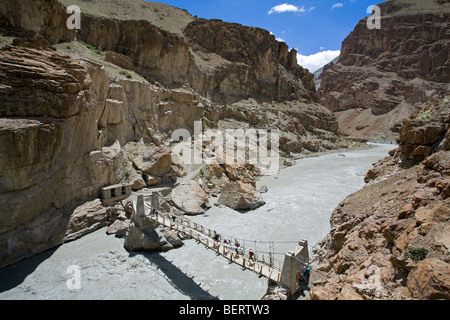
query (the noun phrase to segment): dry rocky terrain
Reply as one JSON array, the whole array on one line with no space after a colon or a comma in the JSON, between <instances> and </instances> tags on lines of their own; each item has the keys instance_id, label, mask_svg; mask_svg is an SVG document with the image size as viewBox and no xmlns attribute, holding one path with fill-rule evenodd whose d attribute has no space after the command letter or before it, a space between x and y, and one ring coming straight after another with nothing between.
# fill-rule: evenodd
<instances>
[{"instance_id":1,"label":"dry rocky terrain","mask_svg":"<svg viewBox=\"0 0 450 320\"><path fill-rule=\"evenodd\" d=\"M361 190L345 199L336 209L330 218L331 232L315 249L316 260L312 280L312 289L309 299L356 299L450 299L450 293L450 192L449 183L450 151L449 147L450 137L450 96L432 105L431 109L423 109L408 119L403 121L398 141L399 147L390 152L391 156L387 157L367 173L365 180L368 184ZM425 154L419 150L427 150Z\"/></svg>"}]
</instances>

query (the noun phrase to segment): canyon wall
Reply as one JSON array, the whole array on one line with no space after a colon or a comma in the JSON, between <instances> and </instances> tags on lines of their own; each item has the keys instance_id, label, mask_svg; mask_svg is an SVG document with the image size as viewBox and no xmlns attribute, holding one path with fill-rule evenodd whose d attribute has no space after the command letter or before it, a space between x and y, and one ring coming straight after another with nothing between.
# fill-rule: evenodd
<instances>
[{"instance_id":1,"label":"canyon wall","mask_svg":"<svg viewBox=\"0 0 450 320\"><path fill-rule=\"evenodd\" d=\"M449 116L450 42L449 23L450 1L427 1L393 0L381 3L381 29L370 30L366 25L367 19L362 19L343 43L339 61L324 73L318 94L320 103L335 113L341 132L358 138L371 139L388 139L396 141L398 147L389 152L389 157L375 164L365 177L366 187L342 200L330 217L331 232L314 249L314 270L310 284L311 290L308 300L355 300L450 299L449 210L449 158L450 120Z\"/></svg>"},{"instance_id":2,"label":"canyon wall","mask_svg":"<svg viewBox=\"0 0 450 320\"><path fill-rule=\"evenodd\" d=\"M231 102L250 96L256 100L269 101L275 100L279 101L305 99L309 101L316 101L315 90L312 84L313 79L311 74L297 64L297 52L293 49L289 51L286 44L276 41L274 36L267 31L259 28L247 27L237 24L214 20L199 19L187 25L184 32L193 50L197 60L201 60L199 67L203 74L208 75L206 92L211 95L214 99Z\"/></svg>"},{"instance_id":3,"label":"canyon wall","mask_svg":"<svg viewBox=\"0 0 450 320\"><path fill-rule=\"evenodd\" d=\"M422 109L403 121L398 141L399 147L390 152L390 156L379 162L367 173L365 180L368 184L361 190L347 197L334 211L330 219L331 231L323 241L314 249L316 259L310 299L343 299L356 300L389 299L393 300L412 299L426 300L433 299L450 299L450 245L449 241L450 223L450 144L450 96Z\"/></svg>"},{"instance_id":4,"label":"canyon wall","mask_svg":"<svg viewBox=\"0 0 450 320\"><path fill-rule=\"evenodd\" d=\"M450 33L449 29L450 7L449 1L428 1L393 0L380 3L381 15L381 29L368 29L367 18L360 21L355 28L343 42L339 61L329 70L323 74L321 85L318 91L319 102L335 113L339 121L342 132L357 137L373 139L378 138L395 139L401 120L408 117L425 104L436 100L449 91L450 67L449 57Z\"/></svg>"},{"instance_id":5,"label":"canyon wall","mask_svg":"<svg viewBox=\"0 0 450 320\"><path fill-rule=\"evenodd\" d=\"M2 206L0 218L1 261L11 262L20 257L32 255L60 243L67 236L66 229L71 215L79 204L99 197L102 187L122 182L131 184L133 188L146 187L142 172L138 173L130 162L130 157L123 147L129 142L143 140L151 147L141 151L145 153L158 148L169 148L161 145L175 129L193 127L193 121L201 119L203 108L197 106L194 93L160 88L141 81L117 80L112 82L104 67L92 61L81 60L59 54L50 48L40 50L18 46L7 46L1 49L0 71L3 75L0 86L1 141L2 149L0 177L0 202ZM177 174L171 169L171 161L167 170L154 173L161 181Z\"/></svg>"}]
</instances>

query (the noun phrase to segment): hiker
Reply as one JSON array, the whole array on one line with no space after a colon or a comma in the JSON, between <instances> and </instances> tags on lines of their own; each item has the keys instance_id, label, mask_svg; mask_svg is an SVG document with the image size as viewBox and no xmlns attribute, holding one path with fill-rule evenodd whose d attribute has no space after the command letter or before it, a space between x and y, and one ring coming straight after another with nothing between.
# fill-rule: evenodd
<instances>
[{"instance_id":1,"label":"hiker","mask_svg":"<svg viewBox=\"0 0 450 320\"><path fill-rule=\"evenodd\" d=\"M252 249L250 247L249 252L249 258L252 260L254 260L254 253Z\"/></svg>"},{"instance_id":2,"label":"hiker","mask_svg":"<svg viewBox=\"0 0 450 320\"><path fill-rule=\"evenodd\" d=\"M305 277L309 277L311 269L308 267L307 266L304 272Z\"/></svg>"},{"instance_id":3,"label":"hiker","mask_svg":"<svg viewBox=\"0 0 450 320\"><path fill-rule=\"evenodd\" d=\"M219 240L219 234L217 234L217 233L214 229L214 240L218 242Z\"/></svg>"},{"instance_id":4,"label":"hiker","mask_svg":"<svg viewBox=\"0 0 450 320\"><path fill-rule=\"evenodd\" d=\"M306 280L303 274L299 272L298 274L297 272L297 281L299 286L301 287L302 285L305 281Z\"/></svg>"},{"instance_id":5,"label":"hiker","mask_svg":"<svg viewBox=\"0 0 450 320\"><path fill-rule=\"evenodd\" d=\"M172 215L172 219L175 224L176 221L176 216L174 215Z\"/></svg>"},{"instance_id":6,"label":"hiker","mask_svg":"<svg viewBox=\"0 0 450 320\"><path fill-rule=\"evenodd\" d=\"M236 253L239 254L239 250L240 244L237 240L238 239L235 239L235 243Z\"/></svg>"}]
</instances>

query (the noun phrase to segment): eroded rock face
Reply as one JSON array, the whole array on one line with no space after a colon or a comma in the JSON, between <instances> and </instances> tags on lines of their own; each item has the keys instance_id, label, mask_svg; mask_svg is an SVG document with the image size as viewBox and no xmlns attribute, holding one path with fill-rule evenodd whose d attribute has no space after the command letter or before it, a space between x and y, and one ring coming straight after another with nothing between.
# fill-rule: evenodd
<instances>
[{"instance_id":1,"label":"eroded rock face","mask_svg":"<svg viewBox=\"0 0 450 320\"><path fill-rule=\"evenodd\" d=\"M53 0L47 1L17 0L5 0L1 2L0 11L0 27L14 29L20 32L24 37L40 34L52 44L61 41L72 41L77 33L73 30L70 30L66 27L61 27L66 25L66 21L69 16L66 12L66 7L57 1ZM12 14L10 13L20 11L20 14Z\"/></svg>"},{"instance_id":2,"label":"eroded rock face","mask_svg":"<svg viewBox=\"0 0 450 320\"><path fill-rule=\"evenodd\" d=\"M388 1L380 4L382 19L382 28L370 30L366 25L367 19L361 20L350 35L344 40L339 61L324 74L318 94L320 103L337 114L338 119L342 126L341 130L345 133L359 137L374 138L378 136L392 139L394 135L390 130L393 126L425 104L433 100L449 91L448 79L450 78L448 21L450 16L450 10L447 4L430 0L425 10L412 1ZM361 112L367 109L371 112Z\"/></svg>"},{"instance_id":3,"label":"eroded rock face","mask_svg":"<svg viewBox=\"0 0 450 320\"><path fill-rule=\"evenodd\" d=\"M211 74L207 90L215 100L233 102L250 96L255 99L269 101L275 100L280 101L304 98L310 101L315 100L315 90L313 82L313 75L298 65L295 50L288 51L287 44L278 42L267 30L214 20L199 19L187 25L184 32L196 54L198 59L203 59L207 60L214 59L213 63L209 63L207 69L201 71Z\"/></svg>"},{"instance_id":4,"label":"eroded rock face","mask_svg":"<svg viewBox=\"0 0 450 320\"><path fill-rule=\"evenodd\" d=\"M168 149L154 146L154 140L161 144L174 128L189 127L183 123L199 119L203 109L197 107L190 92L178 92L154 87L147 83L136 81L125 81L113 84L103 67L96 63L64 56L50 49L39 50L18 46L7 46L0 51L0 72L5 75L0 81L0 99L2 107L0 114L1 165L0 174L0 202L2 206L0 220L1 262L7 264L29 255L30 250L35 253L59 244L72 233L78 233L78 229L67 228L70 217L81 202L91 200L100 196L100 188L122 182L132 184L135 189L145 188L148 182L153 185L174 174ZM144 148L151 157L140 161L149 168L134 169L134 162L129 159L127 151L134 148ZM142 144L126 146L128 141L141 137L149 142L150 148ZM155 122L155 111L163 108L164 114ZM188 96L193 109L187 108L184 101ZM159 105L160 99L166 101L163 107ZM30 232L35 232L35 237L29 237ZM150 171L148 175L142 171Z\"/></svg>"},{"instance_id":5,"label":"eroded rock face","mask_svg":"<svg viewBox=\"0 0 450 320\"><path fill-rule=\"evenodd\" d=\"M264 30L216 20L197 19L184 17L186 24L183 35L171 32L172 28L157 27L148 20L114 19L108 14L97 16L84 14L84 1L73 1L82 8L83 27L76 35L78 39L107 51L107 59L137 72L148 79L172 86L181 86L186 84L202 95L211 97L215 102L233 102L250 97L263 101L274 101L295 100L301 98L311 101L316 101L313 75L298 65L295 50L288 50L286 43L279 43L269 32ZM64 12L65 6L55 0L47 1L42 9L34 12L30 9L40 5L28 0L8 1L0 13L5 16L5 25L29 30L35 34L40 33L53 44L63 41L74 40L75 32L62 32L58 29L67 31L65 20L69 16ZM17 5L27 7L22 16L12 18L7 15ZM51 21L53 16L58 17Z\"/></svg>"},{"instance_id":6,"label":"eroded rock face","mask_svg":"<svg viewBox=\"0 0 450 320\"><path fill-rule=\"evenodd\" d=\"M59 221L76 207L70 207L70 203L96 197L100 187L97 183L113 184L119 182L118 171L120 153L106 147L103 151L97 140L98 130L96 121L102 112L101 105L93 93L93 86L90 71L101 66L62 56L51 50L38 50L21 47L8 46L0 51L0 72L6 76L0 80L1 94L1 150L0 188L1 218L0 237L2 242L21 242L21 238L26 236L24 229L47 211L60 210L50 224L43 223L36 232L51 235L46 238L48 242L37 239L40 248L57 243L63 239L65 231L59 229ZM14 259L21 255L22 247L10 245L8 250L2 252L2 260L7 258ZM30 240L29 247L34 246L34 240Z\"/></svg>"}]
</instances>

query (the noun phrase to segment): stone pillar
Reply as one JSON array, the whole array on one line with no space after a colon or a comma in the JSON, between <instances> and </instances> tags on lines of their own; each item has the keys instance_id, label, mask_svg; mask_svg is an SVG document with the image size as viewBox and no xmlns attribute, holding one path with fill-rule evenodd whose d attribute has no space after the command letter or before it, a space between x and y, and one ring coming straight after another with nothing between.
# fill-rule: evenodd
<instances>
[{"instance_id":1,"label":"stone pillar","mask_svg":"<svg viewBox=\"0 0 450 320\"><path fill-rule=\"evenodd\" d=\"M134 222L139 228L143 228L145 223L145 219L146 217L145 213L144 196L142 195L138 195L137 198L135 212L134 219L133 217Z\"/></svg>"},{"instance_id":2,"label":"stone pillar","mask_svg":"<svg viewBox=\"0 0 450 320\"><path fill-rule=\"evenodd\" d=\"M283 266L281 273L280 284L285 287L287 287L291 296L295 294L297 292L296 277L295 263L294 256L293 252L289 251L285 255Z\"/></svg>"},{"instance_id":3,"label":"stone pillar","mask_svg":"<svg viewBox=\"0 0 450 320\"><path fill-rule=\"evenodd\" d=\"M122 187L121 185L117 185L114 187L115 193L115 197L121 197L122 195Z\"/></svg>"},{"instance_id":4,"label":"stone pillar","mask_svg":"<svg viewBox=\"0 0 450 320\"><path fill-rule=\"evenodd\" d=\"M298 244L294 251L290 251L286 253L281 273L280 284L288 288L291 296L297 293L297 273L303 273L309 263L309 254L307 240L302 239Z\"/></svg>"},{"instance_id":5,"label":"stone pillar","mask_svg":"<svg viewBox=\"0 0 450 320\"><path fill-rule=\"evenodd\" d=\"M107 188L102 188L101 191L102 199L107 200L111 199L111 190Z\"/></svg>"},{"instance_id":6,"label":"stone pillar","mask_svg":"<svg viewBox=\"0 0 450 320\"><path fill-rule=\"evenodd\" d=\"M158 192L153 192L151 198L152 207L158 210L159 210L159 197L157 193Z\"/></svg>"},{"instance_id":7,"label":"stone pillar","mask_svg":"<svg viewBox=\"0 0 450 320\"><path fill-rule=\"evenodd\" d=\"M305 263L303 264L301 263L300 263L303 268L303 272L306 269L304 264L307 264L309 264L309 253L308 244L306 239L301 239L298 244L297 248L299 249L298 253L296 254L296 258L304 262Z\"/></svg>"}]
</instances>

